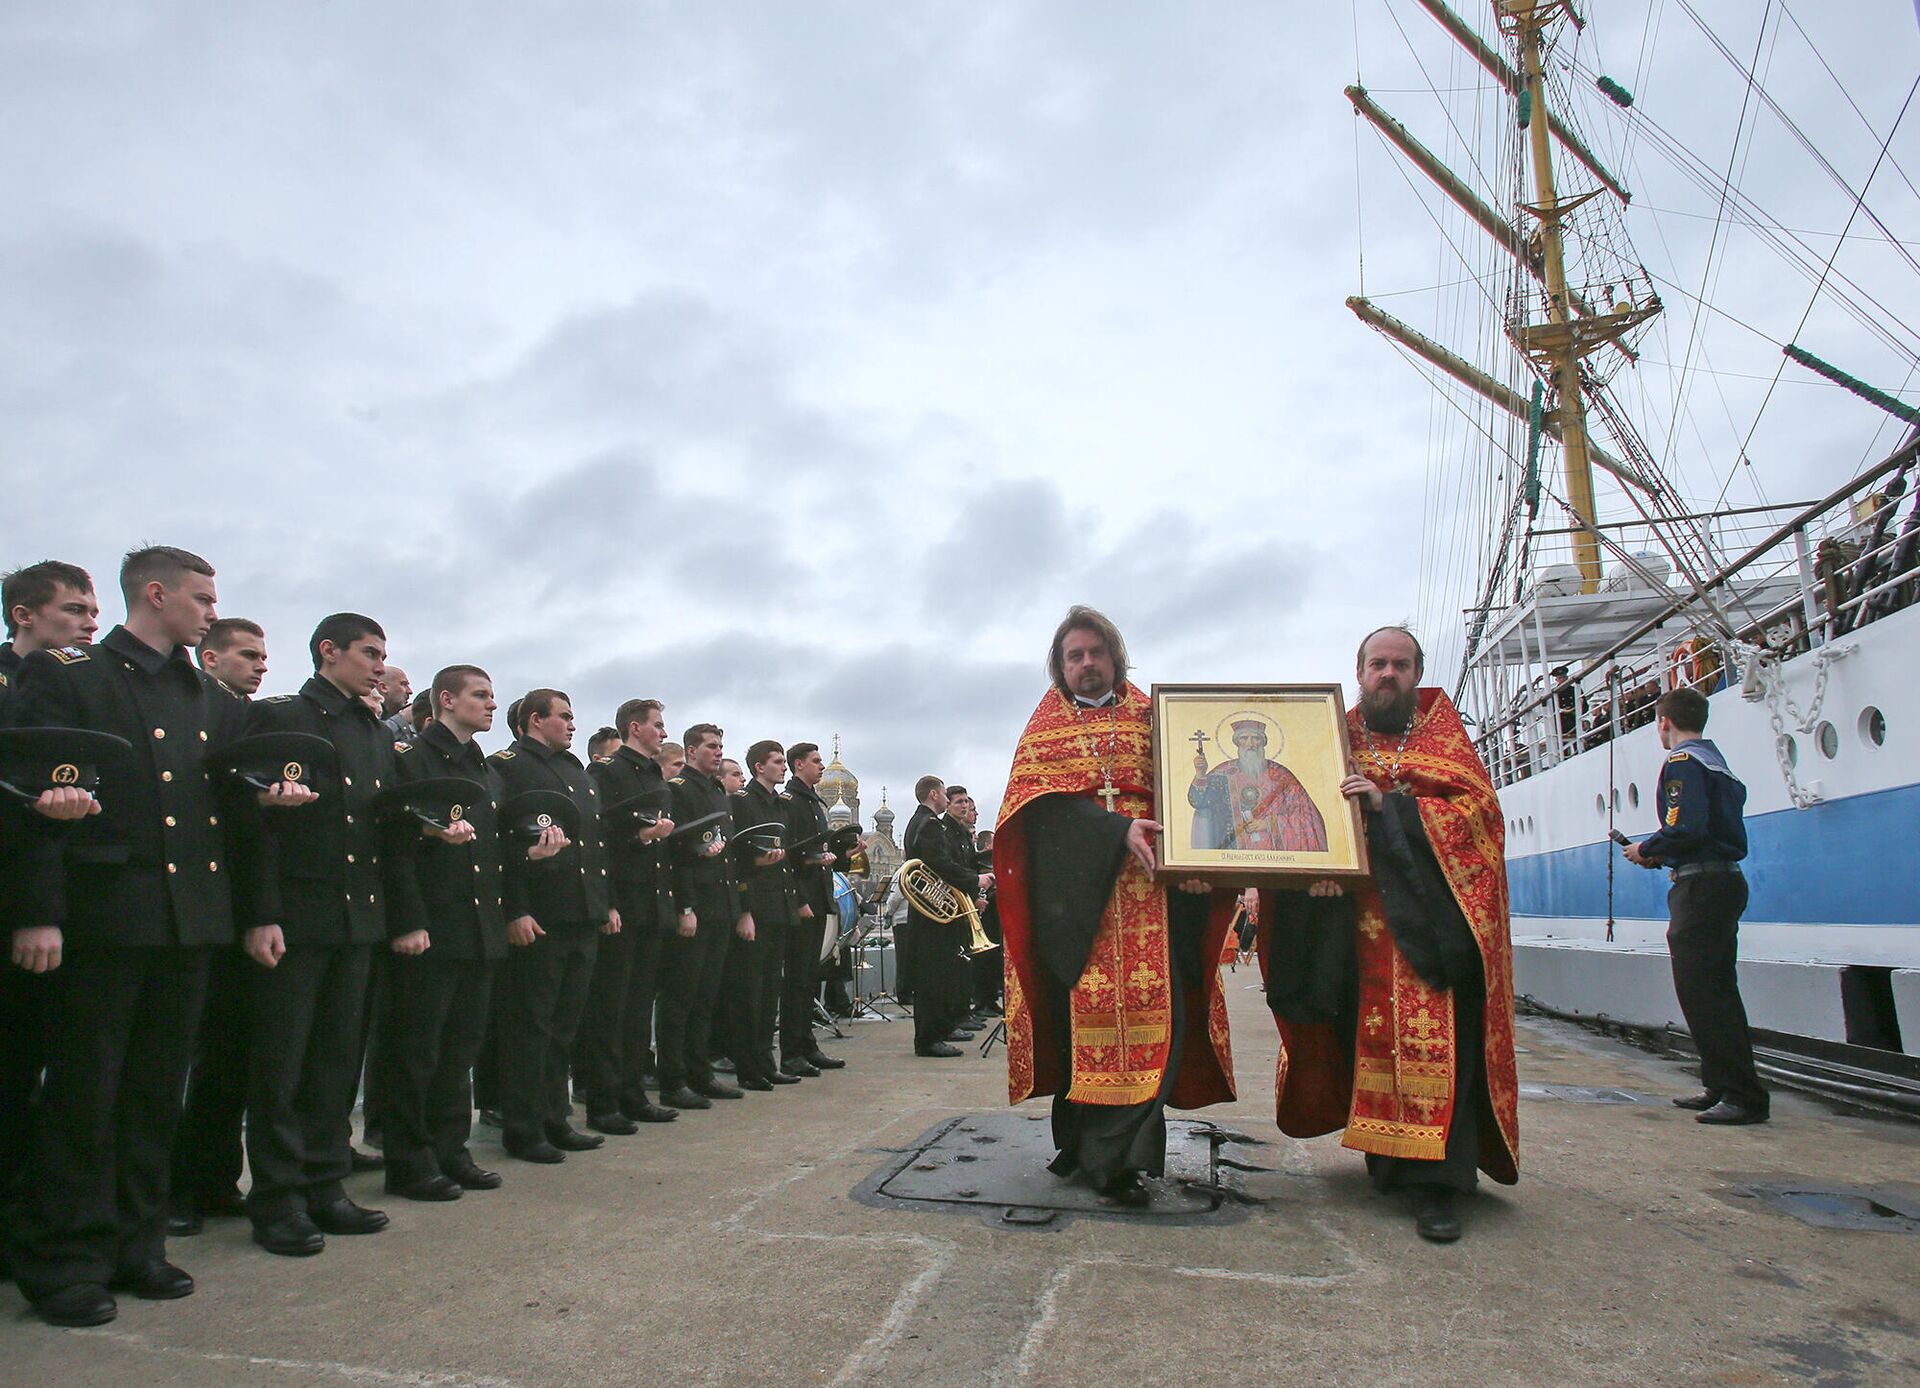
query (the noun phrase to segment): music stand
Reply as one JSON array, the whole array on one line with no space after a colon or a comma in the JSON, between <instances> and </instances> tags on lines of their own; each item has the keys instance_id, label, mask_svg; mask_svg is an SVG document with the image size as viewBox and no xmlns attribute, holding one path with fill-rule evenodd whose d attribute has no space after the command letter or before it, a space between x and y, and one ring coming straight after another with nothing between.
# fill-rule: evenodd
<instances>
[{"instance_id":1,"label":"music stand","mask_svg":"<svg viewBox=\"0 0 1920 1388\"><path fill-rule=\"evenodd\" d=\"M852 1016L891 1022L898 1020L881 1009L882 1002L891 1004L907 1017L912 1017L911 1009L892 993L886 985L883 951L873 967L879 978L880 987L872 991L863 991L867 969L867 956L876 948L875 931L871 928L862 929L858 924L849 933L852 937L854 983ZM889 930L885 944L898 947Z\"/></svg>"},{"instance_id":2,"label":"music stand","mask_svg":"<svg viewBox=\"0 0 1920 1388\"><path fill-rule=\"evenodd\" d=\"M980 1048L980 1057L985 1058L989 1055L996 1040L1005 1042L1007 1034L1004 1015L1002 1016L988 1032Z\"/></svg>"}]
</instances>

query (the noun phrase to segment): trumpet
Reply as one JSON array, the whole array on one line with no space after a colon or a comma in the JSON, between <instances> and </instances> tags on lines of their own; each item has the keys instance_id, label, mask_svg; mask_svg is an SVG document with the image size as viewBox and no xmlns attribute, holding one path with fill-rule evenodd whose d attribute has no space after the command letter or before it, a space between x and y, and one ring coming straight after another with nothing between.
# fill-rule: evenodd
<instances>
[{"instance_id":1,"label":"trumpet","mask_svg":"<svg viewBox=\"0 0 1920 1388\"><path fill-rule=\"evenodd\" d=\"M964 915L968 921L970 938L963 952L971 957L1000 947L985 936L974 902L937 875L921 859L915 858L903 863L899 873L900 888L909 905L935 923L948 923Z\"/></svg>"}]
</instances>

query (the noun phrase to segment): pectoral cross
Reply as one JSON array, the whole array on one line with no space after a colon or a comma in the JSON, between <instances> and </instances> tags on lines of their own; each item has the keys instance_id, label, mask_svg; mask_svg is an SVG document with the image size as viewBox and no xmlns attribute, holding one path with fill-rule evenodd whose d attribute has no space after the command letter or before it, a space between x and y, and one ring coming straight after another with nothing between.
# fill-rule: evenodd
<instances>
[{"instance_id":1,"label":"pectoral cross","mask_svg":"<svg viewBox=\"0 0 1920 1388\"><path fill-rule=\"evenodd\" d=\"M1109 813L1115 812L1115 801L1122 792L1114 786L1109 776L1103 772L1103 786L1095 794L1104 800L1106 808Z\"/></svg>"}]
</instances>

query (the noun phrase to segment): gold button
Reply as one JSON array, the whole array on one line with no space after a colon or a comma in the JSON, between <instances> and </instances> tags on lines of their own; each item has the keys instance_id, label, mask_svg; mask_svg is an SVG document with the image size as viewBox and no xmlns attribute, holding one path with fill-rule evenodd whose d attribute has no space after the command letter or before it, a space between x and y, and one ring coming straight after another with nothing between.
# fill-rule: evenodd
<instances>
[{"instance_id":1,"label":"gold button","mask_svg":"<svg viewBox=\"0 0 1920 1388\"><path fill-rule=\"evenodd\" d=\"M370 894L367 899L370 905L375 903L375 895Z\"/></svg>"},{"instance_id":2,"label":"gold button","mask_svg":"<svg viewBox=\"0 0 1920 1388\"><path fill-rule=\"evenodd\" d=\"M161 778L163 782L171 782L173 779L173 773L170 771L162 771Z\"/></svg>"},{"instance_id":3,"label":"gold button","mask_svg":"<svg viewBox=\"0 0 1920 1388\"><path fill-rule=\"evenodd\" d=\"M153 731L153 736L157 739L164 740L166 733L164 728L156 728Z\"/></svg>"},{"instance_id":4,"label":"gold button","mask_svg":"<svg viewBox=\"0 0 1920 1388\"><path fill-rule=\"evenodd\" d=\"M175 816L168 815L164 819L164 823L167 828L176 827L177 823Z\"/></svg>"},{"instance_id":5,"label":"gold button","mask_svg":"<svg viewBox=\"0 0 1920 1388\"><path fill-rule=\"evenodd\" d=\"M352 780L350 776L343 776L343 784L347 786L352 786Z\"/></svg>"},{"instance_id":6,"label":"gold button","mask_svg":"<svg viewBox=\"0 0 1920 1388\"><path fill-rule=\"evenodd\" d=\"M481 866L477 863L473 866L473 870L477 873L481 871Z\"/></svg>"},{"instance_id":7,"label":"gold button","mask_svg":"<svg viewBox=\"0 0 1920 1388\"><path fill-rule=\"evenodd\" d=\"M209 816L209 822L210 826L217 827L219 822L217 816Z\"/></svg>"},{"instance_id":8,"label":"gold button","mask_svg":"<svg viewBox=\"0 0 1920 1388\"><path fill-rule=\"evenodd\" d=\"M208 735L206 731L202 730L198 732L198 737L200 741L205 742L208 740Z\"/></svg>"},{"instance_id":9,"label":"gold button","mask_svg":"<svg viewBox=\"0 0 1920 1388\"><path fill-rule=\"evenodd\" d=\"M169 874L177 873L177 865L173 863L168 863L165 868Z\"/></svg>"},{"instance_id":10,"label":"gold button","mask_svg":"<svg viewBox=\"0 0 1920 1388\"><path fill-rule=\"evenodd\" d=\"M209 871L217 873L219 869L219 865L217 861L209 862Z\"/></svg>"},{"instance_id":11,"label":"gold button","mask_svg":"<svg viewBox=\"0 0 1920 1388\"><path fill-rule=\"evenodd\" d=\"M481 898L474 898L474 905L477 907L481 905Z\"/></svg>"},{"instance_id":12,"label":"gold button","mask_svg":"<svg viewBox=\"0 0 1920 1388\"><path fill-rule=\"evenodd\" d=\"M374 785L376 789L381 788L382 783L379 778L375 778Z\"/></svg>"},{"instance_id":13,"label":"gold button","mask_svg":"<svg viewBox=\"0 0 1920 1388\"><path fill-rule=\"evenodd\" d=\"M354 823L353 816L347 815L344 821L348 824Z\"/></svg>"},{"instance_id":14,"label":"gold button","mask_svg":"<svg viewBox=\"0 0 1920 1388\"><path fill-rule=\"evenodd\" d=\"M350 864L355 863L355 857L352 853L346 854L346 861Z\"/></svg>"}]
</instances>

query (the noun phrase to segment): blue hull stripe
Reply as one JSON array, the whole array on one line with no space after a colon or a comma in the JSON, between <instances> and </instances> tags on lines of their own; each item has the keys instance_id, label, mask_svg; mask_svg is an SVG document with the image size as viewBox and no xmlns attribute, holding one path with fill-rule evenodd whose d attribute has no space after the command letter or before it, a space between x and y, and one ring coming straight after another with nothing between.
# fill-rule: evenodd
<instances>
[{"instance_id":1,"label":"blue hull stripe","mask_svg":"<svg viewBox=\"0 0 1920 1388\"><path fill-rule=\"evenodd\" d=\"M1857 796L1800 810L1782 810L1748 819L1750 855L1742 865L1752 889L1746 919L1807 925L1909 925L1920 923L1920 784ZM1607 861L1618 849L1604 841L1508 861L1512 913L1517 916L1607 918L1608 910ZM1666 917L1667 872L1644 870L1617 858L1614 865L1614 917L1660 919Z\"/></svg>"}]
</instances>

